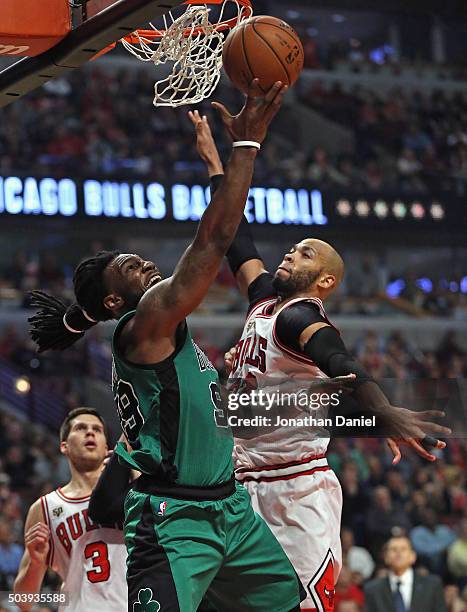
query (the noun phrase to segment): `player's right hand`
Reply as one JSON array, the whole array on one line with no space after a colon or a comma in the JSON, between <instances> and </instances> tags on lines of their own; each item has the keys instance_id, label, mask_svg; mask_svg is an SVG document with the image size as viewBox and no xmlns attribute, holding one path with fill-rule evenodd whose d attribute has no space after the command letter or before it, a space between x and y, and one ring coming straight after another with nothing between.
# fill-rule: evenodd
<instances>
[{"instance_id":1,"label":"player's right hand","mask_svg":"<svg viewBox=\"0 0 467 612\"><path fill-rule=\"evenodd\" d=\"M284 94L289 87L278 80L265 95L259 85L259 79L254 79L250 85L247 98L244 106L238 115L233 116L223 104L214 101L211 105L220 112L224 125L234 141L251 141L262 143L266 136L269 125L281 106Z\"/></svg>"},{"instance_id":2,"label":"player's right hand","mask_svg":"<svg viewBox=\"0 0 467 612\"><path fill-rule=\"evenodd\" d=\"M31 561L44 564L47 562L47 558L50 548L50 531L48 526L44 523L38 522L28 529L25 534L25 546L28 551Z\"/></svg>"},{"instance_id":3,"label":"player's right hand","mask_svg":"<svg viewBox=\"0 0 467 612\"><path fill-rule=\"evenodd\" d=\"M232 347L230 350L225 353L224 357L224 361L227 372L230 373L235 359L236 353L236 347Z\"/></svg>"}]
</instances>

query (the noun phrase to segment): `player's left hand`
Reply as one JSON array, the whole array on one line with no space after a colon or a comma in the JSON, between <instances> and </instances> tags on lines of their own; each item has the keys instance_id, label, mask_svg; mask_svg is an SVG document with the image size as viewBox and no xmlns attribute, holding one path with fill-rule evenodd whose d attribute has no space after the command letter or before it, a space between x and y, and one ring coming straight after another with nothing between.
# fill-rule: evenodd
<instances>
[{"instance_id":1,"label":"player's left hand","mask_svg":"<svg viewBox=\"0 0 467 612\"><path fill-rule=\"evenodd\" d=\"M426 435L424 439L416 439L412 438L408 439L394 438L387 438L386 441L389 448L393 454L393 458L392 465L397 465L400 461L402 457L401 446L404 445L411 447L421 456L427 460L432 462L437 460L436 456L428 452L425 447L429 446L434 449L441 450L446 447L446 443L440 440L427 436Z\"/></svg>"}]
</instances>

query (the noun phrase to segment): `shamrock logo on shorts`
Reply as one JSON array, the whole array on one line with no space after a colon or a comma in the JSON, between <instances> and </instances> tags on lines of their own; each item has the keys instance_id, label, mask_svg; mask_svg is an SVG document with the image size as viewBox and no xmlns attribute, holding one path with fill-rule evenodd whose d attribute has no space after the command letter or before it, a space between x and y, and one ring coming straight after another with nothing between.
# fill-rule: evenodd
<instances>
[{"instance_id":1,"label":"shamrock logo on shorts","mask_svg":"<svg viewBox=\"0 0 467 612\"><path fill-rule=\"evenodd\" d=\"M152 599L153 593L151 588L146 588L144 589L140 589L138 593L138 601L133 604L133 612L159 612L160 608L160 603L157 601Z\"/></svg>"}]
</instances>

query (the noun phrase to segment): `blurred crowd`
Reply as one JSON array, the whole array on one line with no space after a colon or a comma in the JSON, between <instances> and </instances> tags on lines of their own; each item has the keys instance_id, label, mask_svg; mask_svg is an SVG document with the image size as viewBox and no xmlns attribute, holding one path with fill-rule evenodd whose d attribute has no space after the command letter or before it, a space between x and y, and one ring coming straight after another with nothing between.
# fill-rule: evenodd
<instances>
[{"instance_id":1,"label":"blurred crowd","mask_svg":"<svg viewBox=\"0 0 467 612\"><path fill-rule=\"evenodd\" d=\"M445 593L449 611L465 610L467 603L467 535L465 474L466 440L450 440L448 449L436 464L428 465L407 452L403 461L397 468L392 467L380 441L355 439L351 440L335 439L331 444L328 459L338 475L343 491L342 539L344 566L336 590L336 611L340 610L341 602L352 601L357 612L364 601L363 584L372 577L382 577L388 573L382 562L383 546L391 536L408 535L417 555L417 571L425 574L429 572L441 577L446 586Z\"/></svg>"},{"instance_id":2,"label":"blurred crowd","mask_svg":"<svg viewBox=\"0 0 467 612\"><path fill-rule=\"evenodd\" d=\"M438 278L439 272L432 270L433 280L419 279L419 275L407 264L405 274L394 273L390 257L380 258L374 255L351 253L344 280L338 290L327 303L327 312L332 315L363 315L374 316L388 314L401 307L400 302L390 300L394 298L401 298L407 307L404 312L410 315L426 315L463 320L467 319L467 290L466 279L462 280L457 270L462 270L465 262L457 258L456 269L448 272L443 268L443 274ZM72 302L72 278L77 256L72 250L63 258L46 249L40 253L18 250L0 262L0 304L10 307L29 307L28 292L37 289L45 290ZM225 262L199 312L207 313L243 312L245 304L237 290L235 281ZM170 249L170 244L165 250L162 263L164 273L174 268L183 247ZM275 245L273 265L277 265L281 247ZM95 253L102 248L102 244L93 244L86 251ZM271 243L265 253L270 257ZM157 255L151 257L156 261L162 261ZM158 248L162 246L162 241L158 241Z\"/></svg>"},{"instance_id":3,"label":"blurred crowd","mask_svg":"<svg viewBox=\"0 0 467 612\"><path fill-rule=\"evenodd\" d=\"M147 178L156 181L207 181L206 170L196 151L193 127L187 116L187 108L177 109L159 107L156 112L152 103L153 95L152 74L136 66L113 71L95 67L73 72L63 78L49 82L45 86L3 110L0 131L0 174L24 172L31 174L86 176L109 176ZM202 113L209 113L221 151L228 151L228 142L223 139L224 131L217 113L211 113L210 100L197 106ZM233 88L221 86L216 94L232 110L241 108L242 98Z\"/></svg>"},{"instance_id":4,"label":"blurred crowd","mask_svg":"<svg viewBox=\"0 0 467 612\"><path fill-rule=\"evenodd\" d=\"M416 58L396 57L396 51L389 43L383 34L378 45L370 35L366 41L361 38L344 36L340 40L334 39L323 41L312 27L303 27L298 23L296 27L304 47L304 62L305 68L343 73L378 75L387 75L395 78L413 75L420 79L429 79L463 81L467 81L467 63L464 56L441 63L436 63L420 56Z\"/></svg>"},{"instance_id":5,"label":"blurred crowd","mask_svg":"<svg viewBox=\"0 0 467 612\"><path fill-rule=\"evenodd\" d=\"M157 181L206 182L206 170L196 151L192 126L186 116L186 109L153 108L149 73L137 68L112 71L94 67L72 73L47 85L3 110L0 128L0 174L26 173L31 174L148 178ZM332 158L324 148L300 147L301 151L285 155L283 141L274 136L281 123L274 124L256 167L255 182L274 185L294 185L309 181L322 187L341 187L372 190L396 189L400 192L424 193L431 189L463 190L467 172L467 100L461 93L451 98L442 92L408 94L398 90L384 97L359 86L347 93L338 84L327 90L319 80L310 85L304 80L298 90L300 100L330 119L353 129L355 133L355 149ZM223 156L227 158L230 147L216 113L212 113L209 101L199 104L200 111L209 115ZM225 83L220 85L215 95L233 110L241 106L241 96Z\"/></svg>"},{"instance_id":6,"label":"blurred crowd","mask_svg":"<svg viewBox=\"0 0 467 612\"><path fill-rule=\"evenodd\" d=\"M355 139L355 150L351 155L344 154L333 158L329 156L324 148L317 148L307 156L296 155L294 161L301 169L301 176L327 187L354 187L372 191L389 190L422 194L430 191L451 190L463 195L467 176L467 95L459 93L451 96L440 90L429 93L416 92L410 93L399 88L386 95L376 93L358 85L351 91L345 91L338 82L328 89L317 79L310 85L303 82L300 91L300 100L328 118L354 131Z\"/></svg>"},{"instance_id":7,"label":"blurred crowd","mask_svg":"<svg viewBox=\"0 0 467 612\"><path fill-rule=\"evenodd\" d=\"M449 399L453 416L466 409L458 402L457 380L467 378L467 354L454 331L448 331L433 350L423 350L403 332L396 330L386 335L370 329L347 344L371 376L390 385L389 391L398 405L419 402L422 409L425 396ZM23 375L31 382L33 390L41 397L46 396L50 404L49 411L54 409L59 419L62 413L80 405L84 400L79 377L85 376L108 383L111 373L111 353L109 339L110 329L98 325L86 334L84 339L62 353L50 352L37 355L35 344L25 335L25 330L11 324L0 327L0 368L11 368L9 387L11 391L11 400L22 410L31 415L34 411L34 403L40 401L34 397L28 403L28 398L17 394L15 389L16 379ZM241 330L230 332L194 328L193 333L195 339L221 374L225 377L224 353L237 343ZM3 380L3 391L7 390L7 382ZM463 431L464 425L460 424L459 429Z\"/></svg>"}]
</instances>

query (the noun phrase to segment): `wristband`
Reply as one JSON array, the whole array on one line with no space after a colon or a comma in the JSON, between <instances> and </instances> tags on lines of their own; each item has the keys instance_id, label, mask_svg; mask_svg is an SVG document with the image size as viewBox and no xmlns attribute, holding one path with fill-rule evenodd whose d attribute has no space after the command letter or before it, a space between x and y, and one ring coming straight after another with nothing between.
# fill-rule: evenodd
<instances>
[{"instance_id":1,"label":"wristband","mask_svg":"<svg viewBox=\"0 0 467 612\"><path fill-rule=\"evenodd\" d=\"M62 319L64 327L71 333L76 334L80 334L80 335L84 333L83 331L77 330L72 327L67 323L66 318L66 312L63 316L63 319Z\"/></svg>"},{"instance_id":2,"label":"wristband","mask_svg":"<svg viewBox=\"0 0 467 612\"><path fill-rule=\"evenodd\" d=\"M253 141L235 141L237 142L233 142L233 148L246 147L251 147L255 148L259 150L261 149L261 144L257 142Z\"/></svg>"}]
</instances>

